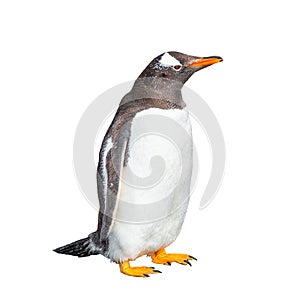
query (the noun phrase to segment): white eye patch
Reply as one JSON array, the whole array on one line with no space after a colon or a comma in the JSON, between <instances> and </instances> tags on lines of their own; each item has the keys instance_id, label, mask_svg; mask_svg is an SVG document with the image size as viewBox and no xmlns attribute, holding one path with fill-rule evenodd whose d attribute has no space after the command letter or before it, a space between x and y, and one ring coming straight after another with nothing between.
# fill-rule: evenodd
<instances>
[{"instance_id":1,"label":"white eye patch","mask_svg":"<svg viewBox=\"0 0 300 300\"><path fill-rule=\"evenodd\" d=\"M175 68L175 70L180 70L182 65L181 64L177 59L172 56L167 52L160 58L159 63L164 67L171 67L180 66L180 68Z\"/></svg>"}]
</instances>

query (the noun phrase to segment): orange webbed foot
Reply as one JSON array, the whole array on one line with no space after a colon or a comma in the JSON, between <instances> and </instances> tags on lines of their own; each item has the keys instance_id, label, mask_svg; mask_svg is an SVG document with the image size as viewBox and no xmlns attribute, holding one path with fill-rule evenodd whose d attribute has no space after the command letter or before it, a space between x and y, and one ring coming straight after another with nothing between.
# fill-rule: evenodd
<instances>
[{"instance_id":1,"label":"orange webbed foot","mask_svg":"<svg viewBox=\"0 0 300 300\"><path fill-rule=\"evenodd\" d=\"M149 277L149 274L153 274L162 273L158 270L157 270L153 267L148 267L144 266L138 267L131 267L129 261L125 261L125 262L119 264L120 268L120 271L124 274L129 275L127 276L144 277Z\"/></svg>"},{"instance_id":2,"label":"orange webbed foot","mask_svg":"<svg viewBox=\"0 0 300 300\"><path fill-rule=\"evenodd\" d=\"M197 260L196 258L190 255L186 254L167 254L164 248L159 250L158 251L151 255L152 261L154 263L167 265L171 265L172 262L175 262L184 265L188 265L192 266L190 262L190 260Z\"/></svg>"}]
</instances>

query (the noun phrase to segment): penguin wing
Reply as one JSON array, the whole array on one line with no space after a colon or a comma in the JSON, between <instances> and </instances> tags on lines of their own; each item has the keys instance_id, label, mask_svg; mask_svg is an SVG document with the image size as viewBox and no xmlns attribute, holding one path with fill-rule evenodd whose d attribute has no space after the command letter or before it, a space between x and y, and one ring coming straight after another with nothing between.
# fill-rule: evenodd
<instances>
[{"instance_id":1,"label":"penguin wing","mask_svg":"<svg viewBox=\"0 0 300 300\"><path fill-rule=\"evenodd\" d=\"M127 119L119 117L118 111L103 141L100 152L97 173L97 178L98 196L100 204L98 223L98 230L100 233L100 240L105 241L107 238L114 222L114 215L118 205L118 200L120 192L120 188L123 169L126 165L127 155L127 147L130 135L129 131L131 122Z\"/></svg>"}]
</instances>

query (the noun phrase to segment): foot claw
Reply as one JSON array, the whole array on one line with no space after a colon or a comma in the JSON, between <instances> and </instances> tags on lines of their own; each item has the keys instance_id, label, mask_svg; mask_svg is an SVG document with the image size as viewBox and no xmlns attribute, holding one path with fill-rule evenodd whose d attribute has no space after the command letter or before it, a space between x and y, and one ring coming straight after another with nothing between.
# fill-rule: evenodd
<instances>
[{"instance_id":1,"label":"foot claw","mask_svg":"<svg viewBox=\"0 0 300 300\"><path fill-rule=\"evenodd\" d=\"M197 261L197 258L193 257L194 256L189 255L189 258L193 260Z\"/></svg>"},{"instance_id":2,"label":"foot claw","mask_svg":"<svg viewBox=\"0 0 300 300\"><path fill-rule=\"evenodd\" d=\"M163 273L161 271L157 270L153 270L153 272L158 273Z\"/></svg>"},{"instance_id":3,"label":"foot claw","mask_svg":"<svg viewBox=\"0 0 300 300\"><path fill-rule=\"evenodd\" d=\"M184 260L185 263L186 261L186 264L190 265L188 266L192 266L192 265L188 260Z\"/></svg>"}]
</instances>

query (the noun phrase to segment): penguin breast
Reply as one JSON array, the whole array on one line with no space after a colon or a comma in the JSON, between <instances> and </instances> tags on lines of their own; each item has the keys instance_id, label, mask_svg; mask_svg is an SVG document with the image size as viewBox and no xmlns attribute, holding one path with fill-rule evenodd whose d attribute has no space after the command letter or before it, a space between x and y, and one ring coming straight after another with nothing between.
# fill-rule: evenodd
<instances>
[{"instance_id":1,"label":"penguin breast","mask_svg":"<svg viewBox=\"0 0 300 300\"><path fill-rule=\"evenodd\" d=\"M127 163L123 170L115 219L110 238L111 248L110 252L115 260L133 259L143 253L150 253L170 244L175 240L179 233L184 219L189 197L192 168L192 137L191 126L188 112L183 109L167 109L152 108L138 112L131 122L130 138L128 144L128 154Z\"/></svg>"}]
</instances>

